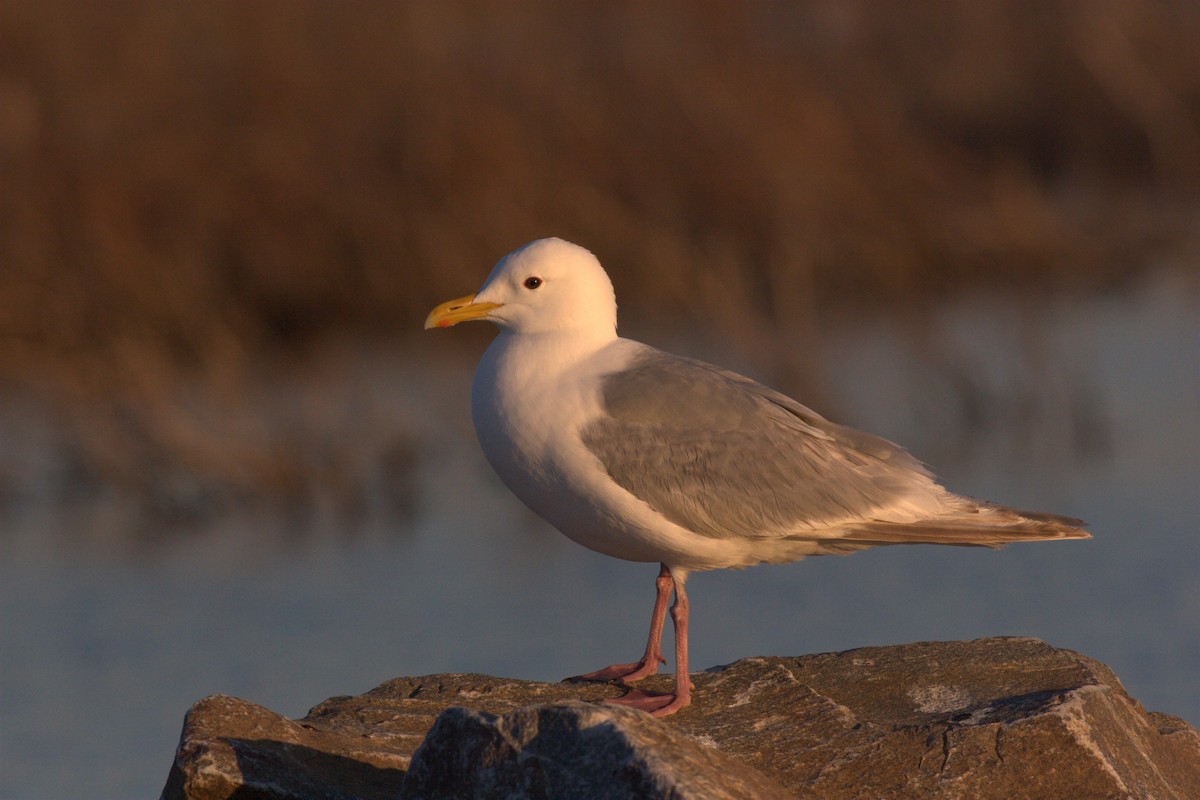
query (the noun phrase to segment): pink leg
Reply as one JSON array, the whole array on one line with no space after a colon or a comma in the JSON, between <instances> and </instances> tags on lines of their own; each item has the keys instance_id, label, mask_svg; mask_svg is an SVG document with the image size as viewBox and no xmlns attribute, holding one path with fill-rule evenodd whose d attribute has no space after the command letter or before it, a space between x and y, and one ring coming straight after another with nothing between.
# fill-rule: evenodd
<instances>
[{"instance_id":1,"label":"pink leg","mask_svg":"<svg viewBox=\"0 0 1200 800\"><path fill-rule=\"evenodd\" d=\"M633 682L657 673L659 663L666 663L661 654L661 640L669 596L674 585L674 581L668 568L663 564L656 580L656 597L649 636L645 652L640 662L625 664L615 664L596 671L567 679L571 681L610 681Z\"/></svg>"},{"instance_id":2,"label":"pink leg","mask_svg":"<svg viewBox=\"0 0 1200 800\"><path fill-rule=\"evenodd\" d=\"M691 683L688 670L688 628L689 606L683 580L674 581L676 600L671 609L675 630L676 680L675 692L671 694L650 693L635 689L623 696L606 702L638 708L649 712L657 717L669 715L688 705L690 701ZM664 565L663 571L671 575Z\"/></svg>"}]
</instances>

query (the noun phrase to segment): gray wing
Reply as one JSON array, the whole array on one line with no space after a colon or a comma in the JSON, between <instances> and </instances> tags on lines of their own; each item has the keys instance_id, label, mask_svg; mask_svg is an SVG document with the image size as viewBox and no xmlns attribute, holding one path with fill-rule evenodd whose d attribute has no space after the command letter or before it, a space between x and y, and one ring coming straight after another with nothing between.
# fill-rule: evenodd
<instances>
[{"instance_id":1,"label":"gray wing","mask_svg":"<svg viewBox=\"0 0 1200 800\"><path fill-rule=\"evenodd\" d=\"M695 360L675 356L647 347L629 366L602 378L603 415L583 428L581 438L615 482L681 527L712 537L780 537L831 527L848 521L888 519L888 510L929 507L933 514L946 494L918 460L886 440L829 422L802 405L747 378Z\"/></svg>"}]
</instances>

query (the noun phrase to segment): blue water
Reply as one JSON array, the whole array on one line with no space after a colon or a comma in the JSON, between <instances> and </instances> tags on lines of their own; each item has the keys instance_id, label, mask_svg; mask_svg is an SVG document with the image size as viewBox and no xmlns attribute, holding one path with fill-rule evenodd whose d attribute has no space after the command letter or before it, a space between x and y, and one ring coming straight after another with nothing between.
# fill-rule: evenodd
<instances>
[{"instance_id":1,"label":"blue water","mask_svg":"<svg viewBox=\"0 0 1200 800\"><path fill-rule=\"evenodd\" d=\"M637 656L644 643L657 567L611 560L578 547L545 526L505 493L478 454L468 420L469 363L445 363L458 350L441 340L414 339L392 358L373 363L421 439L417 512L404 522L371 515L351 526L333 515L299 524L265 513L223 518L199 530L162 539L124 531L121 514L43 509L5 518L0 554L0 798L120 798L156 796L165 779L184 713L193 701L211 693L231 693L295 717L327 696L360 692L394 676L472 670L530 679L555 679ZM1004 635L1036 636L1106 661L1144 705L1200 723L1200 377L1197 354L1200 305L1193 279L1168 274L1119 297L959 302L930 323L945 351L932 354L897 323L857 320L832 329L820 346L838 419L902 441L958 491L1010 504L1085 517L1095 540L1032 544L999 551L931 547L893 548L736 572L697 574L690 581L693 665L697 669L753 655L791 655L897 642ZM960 367L973 377L972 392L950 378ZM700 344L689 354L727 359ZM1034 358L1024 349L1031 335L1040 343ZM980 415L971 396L986 398Z\"/></svg>"}]
</instances>

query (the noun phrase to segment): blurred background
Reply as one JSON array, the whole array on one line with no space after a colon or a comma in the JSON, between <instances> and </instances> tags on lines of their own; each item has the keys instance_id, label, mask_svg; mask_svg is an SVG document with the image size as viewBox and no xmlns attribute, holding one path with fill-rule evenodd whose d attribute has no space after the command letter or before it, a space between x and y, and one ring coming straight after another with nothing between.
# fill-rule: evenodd
<instances>
[{"instance_id":1,"label":"blurred background","mask_svg":"<svg viewBox=\"0 0 1200 800\"><path fill-rule=\"evenodd\" d=\"M396 675L464 671L553 680L637 655L643 646L657 568L609 560L568 543L507 496L478 453L467 411L470 373L492 332L483 325L421 335L421 319L435 303L475 290L498 257L533 238L556 234L594 250L614 277L625 335L751 373L833 418L901 441L961 493L1086 518L1096 540L985 551L912 547L694 578L694 665L915 640L1032 634L1106 661L1147 706L1200 722L1200 499L1200 6L1183 0L1067 2L681 2L116 2L0 1L0 798L151 796L162 787L186 707L207 694L229 692L296 717L327 696L360 692Z\"/></svg>"}]
</instances>

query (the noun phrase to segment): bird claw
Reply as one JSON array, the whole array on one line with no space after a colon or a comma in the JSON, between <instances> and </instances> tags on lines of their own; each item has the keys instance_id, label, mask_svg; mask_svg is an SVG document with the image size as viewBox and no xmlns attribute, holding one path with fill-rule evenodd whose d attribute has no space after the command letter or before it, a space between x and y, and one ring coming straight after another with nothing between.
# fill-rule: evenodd
<instances>
[{"instance_id":1,"label":"bird claw","mask_svg":"<svg viewBox=\"0 0 1200 800\"><path fill-rule=\"evenodd\" d=\"M667 716L690 704L690 695L681 695L674 693L653 693L645 692L639 689L632 689L623 696L603 701L605 703L635 708L645 711L656 717Z\"/></svg>"},{"instance_id":2,"label":"bird claw","mask_svg":"<svg viewBox=\"0 0 1200 800\"><path fill-rule=\"evenodd\" d=\"M657 673L658 664L655 660L648 663L644 662L611 665L596 671L564 679L568 682L616 682L630 683ZM664 665L666 660L659 659Z\"/></svg>"}]
</instances>

